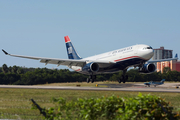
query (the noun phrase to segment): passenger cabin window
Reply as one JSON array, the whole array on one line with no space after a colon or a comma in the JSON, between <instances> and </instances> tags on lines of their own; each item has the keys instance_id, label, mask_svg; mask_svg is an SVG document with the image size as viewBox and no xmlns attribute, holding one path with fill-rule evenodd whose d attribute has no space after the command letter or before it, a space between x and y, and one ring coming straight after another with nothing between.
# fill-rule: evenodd
<instances>
[{"instance_id":1,"label":"passenger cabin window","mask_svg":"<svg viewBox=\"0 0 180 120\"><path fill-rule=\"evenodd\" d=\"M115 51L111 54L113 54L117 53L117 51Z\"/></svg>"}]
</instances>

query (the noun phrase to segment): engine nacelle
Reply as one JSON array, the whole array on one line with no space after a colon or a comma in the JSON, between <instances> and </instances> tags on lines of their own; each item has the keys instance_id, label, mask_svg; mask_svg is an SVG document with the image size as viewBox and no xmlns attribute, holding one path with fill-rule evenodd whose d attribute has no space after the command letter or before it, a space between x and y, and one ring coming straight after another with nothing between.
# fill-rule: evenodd
<instances>
[{"instance_id":1,"label":"engine nacelle","mask_svg":"<svg viewBox=\"0 0 180 120\"><path fill-rule=\"evenodd\" d=\"M91 62L91 63L86 64L82 69L83 71L92 72L97 72L99 69L99 65L96 63Z\"/></svg>"},{"instance_id":2,"label":"engine nacelle","mask_svg":"<svg viewBox=\"0 0 180 120\"><path fill-rule=\"evenodd\" d=\"M144 73L151 73L155 71L156 70L156 66L154 64L150 63L146 64L143 65L143 66L139 68L139 72Z\"/></svg>"}]
</instances>

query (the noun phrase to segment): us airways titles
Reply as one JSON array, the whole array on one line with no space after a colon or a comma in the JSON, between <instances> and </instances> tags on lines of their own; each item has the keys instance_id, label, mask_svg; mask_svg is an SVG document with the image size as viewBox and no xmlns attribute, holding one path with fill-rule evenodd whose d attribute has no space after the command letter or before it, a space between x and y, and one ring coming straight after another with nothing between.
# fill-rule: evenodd
<instances>
[{"instance_id":1,"label":"us airways titles","mask_svg":"<svg viewBox=\"0 0 180 120\"><path fill-rule=\"evenodd\" d=\"M126 47L128 48L119 49L121 50L116 50L110 53L110 54L121 53L119 52L124 52L128 51L128 53L131 49L132 51L132 47Z\"/></svg>"}]
</instances>

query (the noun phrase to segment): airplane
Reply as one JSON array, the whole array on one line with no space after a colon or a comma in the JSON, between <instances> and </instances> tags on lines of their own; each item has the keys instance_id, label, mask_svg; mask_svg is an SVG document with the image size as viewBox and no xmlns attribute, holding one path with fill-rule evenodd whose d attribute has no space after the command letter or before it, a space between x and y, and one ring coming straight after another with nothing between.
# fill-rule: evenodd
<instances>
[{"instance_id":1,"label":"airplane","mask_svg":"<svg viewBox=\"0 0 180 120\"><path fill-rule=\"evenodd\" d=\"M27 56L11 54L7 53L6 51L2 49L3 52L7 55L24 58L32 59L36 60L40 60L41 63L45 63L45 65L50 64L56 64L57 66L64 65L72 69L73 70L78 72L89 76L87 79L87 83L91 82L92 84L96 79L96 75L101 74L106 74L113 73L121 71L123 71L122 75L118 80L119 83L123 82L124 84L127 80L129 75L126 75L127 69L130 67L135 67L133 68L139 67L139 72L144 73L146 74L155 72L156 68L156 67L153 62L176 60L179 58L164 59L152 61L147 61L150 60L153 56L154 52L152 47L148 45L143 44L135 45L111 51L97 55L85 58L81 58L76 51L69 37L70 36L66 36L64 37L68 56L69 59L49 58L39 57Z\"/></svg>"},{"instance_id":2,"label":"airplane","mask_svg":"<svg viewBox=\"0 0 180 120\"><path fill-rule=\"evenodd\" d=\"M153 81L144 83L144 85L145 85L149 87L152 85L154 85L155 88L157 85L160 85L164 84L165 79L163 79L159 82L155 82Z\"/></svg>"}]
</instances>

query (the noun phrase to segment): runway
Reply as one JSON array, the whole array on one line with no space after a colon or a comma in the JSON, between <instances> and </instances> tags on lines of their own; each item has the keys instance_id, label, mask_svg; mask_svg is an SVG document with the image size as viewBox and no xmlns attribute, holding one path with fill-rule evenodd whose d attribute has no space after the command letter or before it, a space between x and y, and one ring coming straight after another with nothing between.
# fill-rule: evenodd
<instances>
[{"instance_id":1,"label":"runway","mask_svg":"<svg viewBox=\"0 0 180 120\"><path fill-rule=\"evenodd\" d=\"M163 85L156 87L146 87L142 84L132 84L126 83L128 84L99 84L98 87L89 87L73 86L53 86L37 85L6 85L0 85L0 88L10 88L27 89L46 89L67 90L85 90L102 91L126 91L143 92L165 92L180 93L180 87L179 89L174 86L180 85L180 84L175 84L167 83ZM102 86L108 86L106 87L100 87Z\"/></svg>"}]
</instances>

